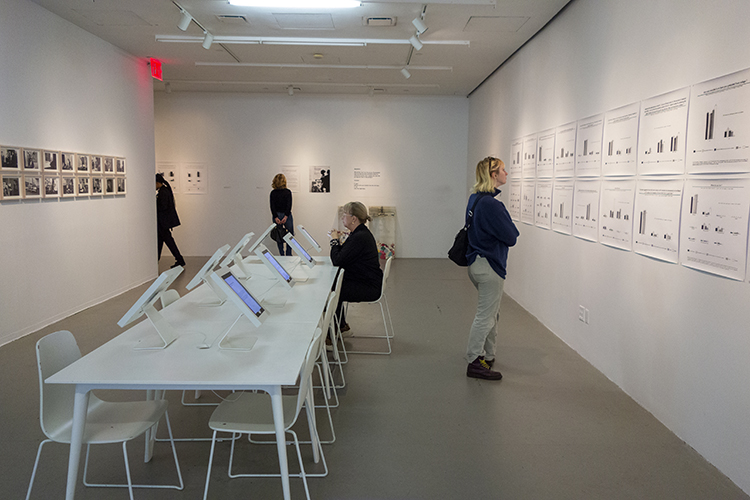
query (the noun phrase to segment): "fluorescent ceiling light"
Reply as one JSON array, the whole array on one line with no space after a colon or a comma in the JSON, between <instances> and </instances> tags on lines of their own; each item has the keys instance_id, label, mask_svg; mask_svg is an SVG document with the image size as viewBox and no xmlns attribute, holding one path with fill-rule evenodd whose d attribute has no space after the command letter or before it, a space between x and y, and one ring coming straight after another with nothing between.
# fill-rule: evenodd
<instances>
[{"instance_id":1,"label":"fluorescent ceiling light","mask_svg":"<svg viewBox=\"0 0 750 500\"><path fill-rule=\"evenodd\" d=\"M236 6L267 8L284 8L307 9L323 9L346 8L352 8L361 6L360 0L229 0L229 4Z\"/></svg>"},{"instance_id":2,"label":"fluorescent ceiling light","mask_svg":"<svg viewBox=\"0 0 750 500\"><path fill-rule=\"evenodd\" d=\"M366 42L335 42L329 41L304 40L300 41L260 41L261 44L266 45L283 45L306 46L359 46L361 47L366 46Z\"/></svg>"},{"instance_id":3,"label":"fluorescent ceiling light","mask_svg":"<svg viewBox=\"0 0 750 500\"><path fill-rule=\"evenodd\" d=\"M407 45L411 43L408 39L349 38L316 38L237 36L226 36L216 35L213 43L234 44L259 44L282 45L305 45L314 46L318 45L337 46L361 46L387 44L385 45ZM204 42L204 36L188 35L164 35L158 34L154 37L157 42L178 43L200 43ZM423 45L449 45L470 46L470 40L419 40Z\"/></svg>"}]
</instances>

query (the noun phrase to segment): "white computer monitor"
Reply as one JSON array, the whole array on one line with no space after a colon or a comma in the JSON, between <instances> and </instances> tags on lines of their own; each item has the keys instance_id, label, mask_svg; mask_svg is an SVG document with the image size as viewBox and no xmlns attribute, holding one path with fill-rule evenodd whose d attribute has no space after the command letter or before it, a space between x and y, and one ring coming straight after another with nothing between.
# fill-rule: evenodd
<instances>
[{"instance_id":1,"label":"white computer monitor","mask_svg":"<svg viewBox=\"0 0 750 500\"><path fill-rule=\"evenodd\" d=\"M303 235L318 252L320 253L322 249L321 248L319 244L317 242L302 225L297 225L298 229L302 232Z\"/></svg>"},{"instance_id":2,"label":"white computer monitor","mask_svg":"<svg viewBox=\"0 0 750 500\"><path fill-rule=\"evenodd\" d=\"M223 289L230 301L236 305L240 312L237 318L221 336L219 343L219 348L227 350L251 350L257 340L257 337L243 335L241 339L233 341L224 342L230 332L239 320L244 316L256 327L260 326L268 316L268 312L254 296L249 292L235 275L230 271L226 270L218 274L215 272L211 274L210 278L219 286Z\"/></svg>"},{"instance_id":3,"label":"white computer monitor","mask_svg":"<svg viewBox=\"0 0 750 500\"><path fill-rule=\"evenodd\" d=\"M276 225L275 223L272 223L260 236L248 249L248 253L252 253L256 250L258 246L262 244L265 239L270 233Z\"/></svg>"},{"instance_id":4,"label":"white computer monitor","mask_svg":"<svg viewBox=\"0 0 750 500\"><path fill-rule=\"evenodd\" d=\"M288 246L292 248L296 254L300 257L300 260L306 264L309 268L313 268L315 265L315 261L311 255L304 249L300 243L291 233L287 233L284 238Z\"/></svg>"},{"instance_id":5,"label":"white computer monitor","mask_svg":"<svg viewBox=\"0 0 750 500\"><path fill-rule=\"evenodd\" d=\"M228 267L235 260L235 256L239 255L241 260L241 253L248 244L254 235L254 232L249 232L241 238L238 242L230 251L223 260L220 265L223 267Z\"/></svg>"},{"instance_id":6,"label":"white computer monitor","mask_svg":"<svg viewBox=\"0 0 750 500\"><path fill-rule=\"evenodd\" d=\"M200 305L205 306L219 306L223 304L227 298L222 289L216 285L214 281L208 278L222 258L231 247L227 244L217 250L213 255L196 274L186 287L189 290L191 290L203 282L210 287L218 298L218 301L209 299L201 302Z\"/></svg>"},{"instance_id":7,"label":"white computer monitor","mask_svg":"<svg viewBox=\"0 0 750 500\"><path fill-rule=\"evenodd\" d=\"M177 266L162 273L142 295L118 322L119 327L125 327L145 314L155 328L160 337L160 341L156 339L140 339L134 349L164 349L177 339L177 333L173 328L154 307L154 303L159 299L161 295L183 271L183 266Z\"/></svg>"},{"instance_id":8,"label":"white computer monitor","mask_svg":"<svg viewBox=\"0 0 750 500\"><path fill-rule=\"evenodd\" d=\"M294 283L291 275L278 261L265 246L261 244L255 249L255 253L261 258L261 260L272 273L275 276L288 288L292 287Z\"/></svg>"}]
</instances>

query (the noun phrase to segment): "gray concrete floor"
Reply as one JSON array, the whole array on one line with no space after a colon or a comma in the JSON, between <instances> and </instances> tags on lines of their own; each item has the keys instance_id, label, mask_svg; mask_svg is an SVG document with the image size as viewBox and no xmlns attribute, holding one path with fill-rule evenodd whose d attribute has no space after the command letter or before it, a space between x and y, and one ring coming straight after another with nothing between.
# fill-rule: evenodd
<instances>
[{"instance_id":1,"label":"gray concrete floor","mask_svg":"<svg viewBox=\"0 0 750 500\"><path fill-rule=\"evenodd\" d=\"M353 355L344 370L347 381L340 407L332 411L338 441L324 447L331 475L308 479L313 499L748 499L747 495L507 296L502 300L497 369L505 376L499 383L466 378L463 354L477 296L464 270L443 259L399 259L394 262L387 295L391 306L396 335L391 356ZM38 416L38 387L34 343L45 334L64 328L73 332L85 354L121 332L115 323L145 289L147 284L0 348L0 445L0 498L24 499L38 443L43 439ZM209 498L282 498L279 479L227 479L228 443L217 444ZM136 499L201 499L208 460L209 443L177 443L186 490L136 490ZM62 498L64 494L68 446L51 443L45 447L32 499ZM143 442L140 438L129 445L134 481L175 481L168 443L157 443L154 461L142 464ZM212 408L182 407L179 393L168 393L173 428L178 436L210 436L206 424ZM98 447L92 461L91 478L124 481L124 467L118 446ZM238 466L272 471L277 465L274 446L252 445L243 439L237 453ZM351 306L350 324L355 332L374 333L382 327L377 306ZM79 482L76 499L126 499L127 491L86 488ZM175 285L180 293L205 258L189 258L186 270ZM141 393L110 391L99 394L110 400L143 398ZM377 341L354 339L349 344L358 348L381 348ZM292 479L292 498L305 498L300 479ZM323 412L317 414L324 439L327 434ZM291 471L297 470L295 453L289 449ZM165 258L162 271L172 262ZM309 464L311 453L303 451Z\"/></svg>"}]
</instances>

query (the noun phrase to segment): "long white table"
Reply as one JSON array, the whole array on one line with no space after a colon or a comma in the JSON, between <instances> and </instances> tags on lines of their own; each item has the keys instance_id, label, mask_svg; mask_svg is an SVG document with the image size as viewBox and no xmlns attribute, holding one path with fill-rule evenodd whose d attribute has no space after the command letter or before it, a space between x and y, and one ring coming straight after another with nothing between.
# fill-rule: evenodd
<instances>
[{"instance_id":1,"label":"long white table","mask_svg":"<svg viewBox=\"0 0 750 500\"><path fill-rule=\"evenodd\" d=\"M149 320L141 322L47 379L46 383L75 384L74 415L68 469L66 499L72 500L76 489L79 463L90 391L94 389L179 390L263 390L271 395L284 499L289 500L290 494L281 386L295 384L308 347L319 321L338 269L330 264L330 259L319 257L320 263L311 269L301 266L292 271L293 276L307 276L307 281L299 282L290 290L283 290L279 283L265 295L270 317L257 329L244 316L233 328L230 337L255 336L258 340L250 351L219 350L218 338L236 320L239 310L229 301L219 307L205 307L198 304L216 297L205 283L164 309L161 313L180 335L167 349L147 351L132 349L140 340L158 335ZM270 286L266 278L270 273L263 265L249 260L254 276L244 284L254 294ZM197 345L214 342L210 349L200 349ZM289 264L290 258L279 260Z\"/></svg>"}]
</instances>

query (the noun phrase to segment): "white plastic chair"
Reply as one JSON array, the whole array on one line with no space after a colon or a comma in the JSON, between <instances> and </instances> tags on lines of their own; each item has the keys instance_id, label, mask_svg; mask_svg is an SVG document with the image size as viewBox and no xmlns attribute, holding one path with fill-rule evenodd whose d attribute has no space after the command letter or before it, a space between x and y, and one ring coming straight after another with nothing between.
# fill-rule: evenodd
<instances>
[{"instance_id":1,"label":"white plastic chair","mask_svg":"<svg viewBox=\"0 0 750 500\"><path fill-rule=\"evenodd\" d=\"M172 450L179 480L179 485L133 485L130 474L126 443L152 429L164 415L171 440L172 433L167 411L167 402L163 400L155 400L131 402L106 402L91 394L89 398L83 442L87 445L86 460L84 468L84 485L98 487L127 487L132 500L134 487L143 488L166 488L183 490L183 481L175 447L172 439ZM39 446L26 498L30 497L43 446L49 442L70 444L71 439L75 386L71 385L45 384L44 380L79 359L81 354L74 337L69 331L59 331L48 335L38 341L36 347L40 394L40 422L42 430L47 437ZM127 484L91 484L86 481L90 444L122 443L127 480Z\"/></svg>"},{"instance_id":2,"label":"white plastic chair","mask_svg":"<svg viewBox=\"0 0 750 500\"><path fill-rule=\"evenodd\" d=\"M385 335L352 335L348 338L365 338L376 339L378 338L385 339L387 343L387 351L358 351L348 350L347 354L379 354L388 355L392 353L391 340L394 336L395 332L393 326L390 312L386 296L386 289L387 279L389 275L393 257L391 256L386 261L382 282L381 295L377 300L369 302L357 302L357 304L379 304L384 325Z\"/></svg>"},{"instance_id":3,"label":"white plastic chair","mask_svg":"<svg viewBox=\"0 0 750 500\"><path fill-rule=\"evenodd\" d=\"M161 305L162 303L162 308L165 308L176 301L180 298L179 292L173 289L168 289L163 292L160 297Z\"/></svg>"},{"instance_id":4,"label":"white plastic chair","mask_svg":"<svg viewBox=\"0 0 750 500\"><path fill-rule=\"evenodd\" d=\"M307 477L328 475L328 470L315 426L314 415L314 404L311 387L311 375L321 348L322 336L321 328L317 328L313 339L307 351L306 357L300 372L300 383L297 395L283 395L285 431L293 436L301 473L288 476L302 478L308 500L310 499ZM234 435L239 434L256 434L275 435L274 421L270 395L264 392L244 392L231 394L213 413L208 426L214 431L203 498L206 500L208 492L217 432L230 432ZM313 442L313 453L316 464L321 458L324 466L324 472L320 474L306 474L297 435L291 428L296 422L303 404L307 407L309 431ZM280 477L280 474L232 474L232 467L236 439L232 439L228 472L229 478L250 477Z\"/></svg>"}]
</instances>

